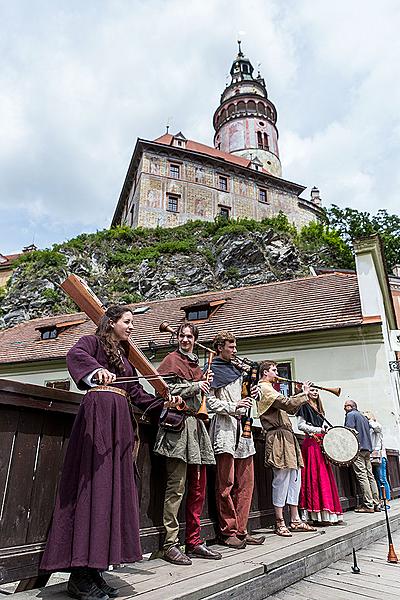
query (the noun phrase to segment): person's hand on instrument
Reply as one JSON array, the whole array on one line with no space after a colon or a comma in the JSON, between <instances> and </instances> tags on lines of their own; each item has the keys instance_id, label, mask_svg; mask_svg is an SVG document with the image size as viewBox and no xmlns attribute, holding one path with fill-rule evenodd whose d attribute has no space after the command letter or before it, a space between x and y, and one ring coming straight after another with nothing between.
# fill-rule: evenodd
<instances>
[{"instance_id":1,"label":"person's hand on instrument","mask_svg":"<svg viewBox=\"0 0 400 600\"><path fill-rule=\"evenodd\" d=\"M95 381L97 379L100 385L108 385L114 382L117 376L113 373L104 368L102 368L95 373L94 377Z\"/></svg>"},{"instance_id":2,"label":"person's hand on instrument","mask_svg":"<svg viewBox=\"0 0 400 600\"><path fill-rule=\"evenodd\" d=\"M311 381L304 381L302 385L303 392L307 394L308 395L309 391L310 393L310 389L314 386L313 385Z\"/></svg>"},{"instance_id":3,"label":"person's hand on instrument","mask_svg":"<svg viewBox=\"0 0 400 600\"><path fill-rule=\"evenodd\" d=\"M250 394L252 399L257 401L260 399L261 395L261 390L258 384L251 386Z\"/></svg>"},{"instance_id":4,"label":"person's hand on instrument","mask_svg":"<svg viewBox=\"0 0 400 600\"><path fill-rule=\"evenodd\" d=\"M253 401L252 403L252 398L248 397L243 398L239 399L236 405L237 408L248 408L252 407Z\"/></svg>"},{"instance_id":5,"label":"person's hand on instrument","mask_svg":"<svg viewBox=\"0 0 400 600\"><path fill-rule=\"evenodd\" d=\"M206 380L202 380L198 382L200 390L204 393L206 394L208 393L210 389L210 385L209 381Z\"/></svg>"},{"instance_id":6,"label":"person's hand on instrument","mask_svg":"<svg viewBox=\"0 0 400 600\"><path fill-rule=\"evenodd\" d=\"M178 395L173 395L175 396L170 395L168 399L164 404L165 407L170 408L178 408L182 405L183 401L182 397Z\"/></svg>"}]
</instances>

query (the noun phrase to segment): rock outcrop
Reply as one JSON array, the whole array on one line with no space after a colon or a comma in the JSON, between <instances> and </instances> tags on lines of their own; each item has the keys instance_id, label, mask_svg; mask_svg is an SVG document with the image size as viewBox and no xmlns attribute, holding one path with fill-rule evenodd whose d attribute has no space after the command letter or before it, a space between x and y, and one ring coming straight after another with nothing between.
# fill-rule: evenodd
<instances>
[{"instance_id":1,"label":"rock outcrop","mask_svg":"<svg viewBox=\"0 0 400 600\"><path fill-rule=\"evenodd\" d=\"M77 310L58 286L69 273L76 273L85 279L105 304L117 302L133 302L189 295L213 290L259 284L279 280L290 279L308 274L310 255L296 243L296 235L288 224L286 232L264 223L246 228L243 224L219 226L211 224L196 223L170 230L132 230L124 228L91 234L84 234L52 249L29 253L16 268L0 301L0 327L9 327L28 319ZM313 254L313 265L330 265L329 253L322 251Z\"/></svg>"}]
</instances>

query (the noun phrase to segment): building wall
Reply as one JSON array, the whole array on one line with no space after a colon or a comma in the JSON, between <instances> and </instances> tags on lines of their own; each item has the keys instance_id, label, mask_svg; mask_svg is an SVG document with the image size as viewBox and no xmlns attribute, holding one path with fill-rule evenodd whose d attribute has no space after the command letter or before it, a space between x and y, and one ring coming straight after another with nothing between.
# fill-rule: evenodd
<instances>
[{"instance_id":1,"label":"building wall","mask_svg":"<svg viewBox=\"0 0 400 600\"><path fill-rule=\"evenodd\" d=\"M258 220L275 215L282 211L295 226L300 227L316 219L314 212L298 207L298 197L292 192L287 192L271 185L259 186L255 181L226 170L219 170L209 164L188 160L184 161L170 160L164 155L145 152L139 165L129 198L125 206L122 217L122 224L134 226L153 227L159 226L172 227L183 224L189 220L201 219L211 221L219 214L222 206L230 209L230 217L235 218L249 218ZM168 194L179 195L178 212L168 211ZM169 167L171 162L180 166L180 179L170 178ZM219 175L228 177L228 192L219 190ZM267 193L267 203L259 202L259 192L261 186Z\"/></svg>"},{"instance_id":2,"label":"building wall","mask_svg":"<svg viewBox=\"0 0 400 600\"><path fill-rule=\"evenodd\" d=\"M366 336L361 332L331 332L317 333L307 336L298 336L292 339L286 336L280 340L260 340L256 343L238 339L238 350L240 355L259 361L267 359L291 363L293 378L301 381L307 379L325 387L342 387L342 392L340 398L328 392L321 392L328 420L334 425L343 425L344 421L343 403L348 398L356 401L361 411L372 410L384 428L384 438L388 448L400 449L400 437L399 433L400 413L398 397L394 394L387 363L385 349L378 328L373 335ZM0 377L44 386L46 380L64 379L69 376L64 362L60 361L53 365L49 363L21 365L17 367L0 367ZM163 355L159 354L154 362L156 367L162 359ZM72 382L70 390L77 391L76 387ZM144 387L151 391L150 385L144 382Z\"/></svg>"},{"instance_id":3,"label":"building wall","mask_svg":"<svg viewBox=\"0 0 400 600\"><path fill-rule=\"evenodd\" d=\"M266 347L263 351L246 352L246 356L255 360L271 359L280 362L290 362L292 366L292 377L297 380L310 380L324 387L342 387L340 398L328 392L320 392L328 420L334 425L343 425L345 414L343 408L345 399L351 399L357 402L360 411L371 410L383 426L385 443L388 448L400 449L400 410L398 398L394 392L387 364L385 346L381 341L372 342L360 339L352 344L322 344L318 347L288 346L284 351ZM292 423L296 425L296 419L292 417ZM239 342L239 355L241 350Z\"/></svg>"}]
</instances>

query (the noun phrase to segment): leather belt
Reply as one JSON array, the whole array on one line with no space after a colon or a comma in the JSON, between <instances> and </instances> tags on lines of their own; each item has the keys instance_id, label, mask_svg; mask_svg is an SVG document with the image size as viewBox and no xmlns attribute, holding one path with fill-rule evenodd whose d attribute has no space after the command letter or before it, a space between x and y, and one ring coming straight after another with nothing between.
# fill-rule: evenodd
<instances>
[{"instance_id":1,"label":"leather belt","mask_svg":"<svg viewBox=\"0 0 400 600\"><path fill-rule=\"evenodd\" d=\"M104 391L109 392L116 393L125 397L126 399L127 395L126 391L119 388L115 388L110 386L102 385L98 385L100 386L91 387L88 391L87 393L92 392L99 392Z\"/></svg>"}]
</instances>

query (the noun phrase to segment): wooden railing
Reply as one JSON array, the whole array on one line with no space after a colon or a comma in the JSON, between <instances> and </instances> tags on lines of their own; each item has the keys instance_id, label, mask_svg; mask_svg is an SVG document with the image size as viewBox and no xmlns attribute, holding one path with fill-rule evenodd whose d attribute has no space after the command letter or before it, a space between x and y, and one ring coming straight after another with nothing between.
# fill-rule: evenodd
<instances>
[{"instance_id":1,"label":"wooden railing","mask_svg":"<svg viewBox=\"0 0 400 600\"><path fill-rule=\"evenodd\" d=\"M80 394L0 379L0 583L30 579L37 584L38 568L49 528L62 464L73 421L82 397ZM165 471L163 459L152 452L157 428L146 424L140 426L141 445L138 459L141 537L143 552L157 551L161 546L163 534L162 513L165 484ZM261 430L255 428L255 486L249 523L249 530L269 525L273 522L273 510L271 498L271 470L264 467L264 438ZM208 495L202 518L202 536L207 539L216 538L216 517L214 493L214 468L208 468ZM351 469L335 469L343 509L355 507L357 500ZM388 451L389 472L395 496L400 496L400 476L398 451Z\"/></svg>"}]
</instances>

